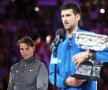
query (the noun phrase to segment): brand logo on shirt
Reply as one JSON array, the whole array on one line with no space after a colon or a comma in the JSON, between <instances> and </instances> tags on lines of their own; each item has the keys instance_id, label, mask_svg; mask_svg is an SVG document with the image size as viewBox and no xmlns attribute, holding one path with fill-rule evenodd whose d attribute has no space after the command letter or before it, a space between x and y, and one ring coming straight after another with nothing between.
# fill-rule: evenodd
<instances>
[{"instance_id":1,"label":"brand logo on shirt","mask_svg":"<svg viewBox=\"0 0 108 90\"><path fill-rule=\"evenodd\" d=\"M35 70L31 70L29 71L33 71Z\"/></svg>"},{"instance_id":2,"label":"brand logo on shirt","mask_svg":"<svg viewBox=\"0 0 108 90\"><path fill-rule=\"evenodd\" d=\"M16 70L16 73L20 72L18 71L20 70Z\"/></svg>"}]
</instances>

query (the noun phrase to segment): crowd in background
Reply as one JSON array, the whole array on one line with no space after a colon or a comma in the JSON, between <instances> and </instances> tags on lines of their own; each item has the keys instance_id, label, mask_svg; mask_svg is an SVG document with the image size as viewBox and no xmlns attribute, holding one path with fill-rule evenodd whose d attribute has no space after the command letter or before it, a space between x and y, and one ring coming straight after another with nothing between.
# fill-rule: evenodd
<instances>
[{"instance_id":1,"label":"crowd in background","mask_svg":"<svg viewBox=\"0 0 108 90\"><path fill-rule=\"evenodd\" d=\"M19 61L19 51L17 47L17 40L24 36L30 36L34 41L36 49L36 53L37 57L45 63L48 69L48 67L50 58L51 50L50 52L50 47L51 43L54 38L56 30L59 28L63 28L62 22L61 21L59 8L62 3L67 1L65 0L48 0L50 3L45 5L42 3L35 0L0 0L0 90L6 90L8 81L10 67L15 63ZM81 7L82 13L82 17L79 23L80 26L87 29L97 33L100 34L108 35L108 28L107 24L108 20L108 14L107 16L108 9L107 0L66 0L68 1L78 1L75 3L78 3ZM99 81L98 84L98 90L108 90L108 81L105 81L106 80L108 80L107 74L105 80L104 78L104 81ZM108 67L105 63L105 71L103 68L104 73L108 74ZM52 1L53 4L49 5ZM39 0L42 1L46 1L44 0ZM103 10L103 12L99 11L102 10ZM48 89L51 90L51 87ZM105 9L105 13L104 11Z\"/></svg>"}]
</instances>

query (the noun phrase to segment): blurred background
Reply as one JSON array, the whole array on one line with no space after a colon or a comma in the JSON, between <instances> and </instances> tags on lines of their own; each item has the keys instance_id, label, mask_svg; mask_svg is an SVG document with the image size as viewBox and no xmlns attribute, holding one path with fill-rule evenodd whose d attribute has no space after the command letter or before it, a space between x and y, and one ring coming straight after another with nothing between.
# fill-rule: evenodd
<instances>
[{"instance_id":1,"label":"blurred background","mask_svg":"<svg viewBox=\"0 0 108 90\"><path fill-rule=\"evenodd\" d=\"M17 47L17 40L24 36L30 36L34 41L36 49L36 54L39 59L46 64L47 67L47 69L49 64L51 51L50 50L50 46L57 30L59 28L63 28L63 26L61 20L60 11L59 9L62 4L69 2L74 2L80 5L82 12L82 16L80 21L79 24L80 27L85 29L90 30L99 34L101 34L108 35L108 24L107 26L108 20L108 6L107 4L108 0L0 0L0 90L6 90L7 88L8 80L9 76L10 68L13 64L19 61L19 51ZM108 90L108 63L106 63L104 64L103 73L103 79L102 81L98 81L98 90ZM53 86L49 83L49 90L53 90Z\"/></svg>"}]
</instances>

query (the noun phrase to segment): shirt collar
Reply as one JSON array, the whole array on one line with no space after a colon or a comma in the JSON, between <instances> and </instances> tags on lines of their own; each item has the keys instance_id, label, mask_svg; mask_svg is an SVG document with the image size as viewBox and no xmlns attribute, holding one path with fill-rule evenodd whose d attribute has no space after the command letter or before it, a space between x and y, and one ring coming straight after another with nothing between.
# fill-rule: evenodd
<instances>
[{"instance_id":1,"label":"shirt collar","mask_svg":"<svg viewBox=\"0 0 108 90\"><path fill-rule=\"evenodd\" d=\"M35 55L34 55L28 59L24 60L26 59L20 59L26 64L28 64L35 59Z\"/></svg>"},{"instance_id":2,"label":"shirt collar","mask_svg":"<svg viewBox=\"0 0 108 90\"><path fill-rule=\"evenodd\" d=\"M78 32L82 30L78 27L77 31L75 32ZM70 40L69 39L67 33L66 35L66 39ZM74 36L74 33L73 33L71 38L75 37Z\"/></svg>"}]
</instances>

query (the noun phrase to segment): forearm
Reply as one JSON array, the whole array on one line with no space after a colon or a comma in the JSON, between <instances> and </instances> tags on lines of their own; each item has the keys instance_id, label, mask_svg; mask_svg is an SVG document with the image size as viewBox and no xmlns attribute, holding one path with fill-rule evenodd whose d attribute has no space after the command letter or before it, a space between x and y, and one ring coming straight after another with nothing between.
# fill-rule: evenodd
<instances>
[{"instance_id":1,"label":"forearm","mask_svg":"<svg viewBox=\"0 0 108 90\"><path fill-rule=\"evenodd\" d=\"M108 48L105 49L101 51L95 51L89 50L90 54L92 53L93 54L89 56L91 56L91 60L95 60L101 62L108 62Z\"/></svg>"},{"instance_id":2,"label":"forearm","mask_svg":"<svg viewBox=\"0 0 108 90\"><path fill-rule=\"evenodd\" d=\"M57 87L64 88L68 87L64 84L64 80L65 78L61 76L58 72L58 66L56 66L56 83ZM54 67L55 65L50 63L49 68L49 79L52 85L53 84L54 86L54 82L55 78L54 80L55 76L54 78L55 71L54 73Z\"/></svg>"},{"instance_id":3,"label":"forearm","mask_svg":"<svg viewBox=\"0 0 108 90\"><path fill-rule=\"evenodd\" d=\"M64 78L58 74L56 74L56 83L57 87L62 88L66 88L67 86L66 84L65 86L64 80L66 79ZM49 79L52 85L53 84L54 86L54 80L55 76L54 78L54 73L53 73L49 75Z\"/></svg>"},{"instance_id":4,"label":"forearm","mask_svg":"<svg viewBox=\"0 0 108 90\"><path fill-rule=\"evenodd\" d=\"M98 51L100 52L96 52L96 61L104 62L108 62L108 52L104 51Z\"/></svg>"},{"instance_id":5,"label":"forearm","mask_svg":"<svg viewBox=\"0 0 108 90\"><path fill-rule=\"evenodd\" d=\"M73 77L69 77L65 79L65 83L67 86L78 87L82 85L84 81L85 82L87 80L79 80Z\"/></svg>"},{"instance_id":6,"label":"forearm","mask_svg":"<svg viewBox=\"0 0 108 90\"><path fill-rule=\"evenodd\" d=\"M37 85L37 90L47 90L48 88L48 72L46 66L43 64L42 63L40 70L39 69L39 74L37 78L37 82L36 85L37 83L36 87Z\"/></svg>"},{"instance_id":7,"label":"forearm","mask_svg":"<svg viewBox=\"0 0 108 90\"><path fill-rule=\"evenodd\" d=\"M14 87L12 86L8 86L7 90L14 90Z\"/></svg>"},{"instance_id":8,"label":"forearm","mask_svg":"<svg viewBox=\"0 0 108 90\"><path fill-rule=\"evenodd\" d=\"M12 67L11 68L11 69L9 77L8 87L7 90L14 90L14 84L15 86L13 78Z\"/></svg>"},{"instance_id":9,"label":"forearm","mask_svg":"<svg viewBox=\"0 0 108 90\"><path fill-rule=\"evenodd\" d=\"M37 89L38 90L48 90L48 86L46 85L44 86Z\"/></svg>"}]
</instances>

